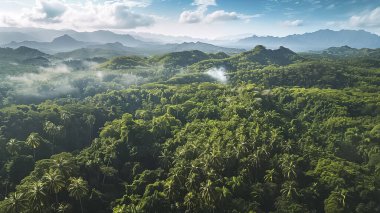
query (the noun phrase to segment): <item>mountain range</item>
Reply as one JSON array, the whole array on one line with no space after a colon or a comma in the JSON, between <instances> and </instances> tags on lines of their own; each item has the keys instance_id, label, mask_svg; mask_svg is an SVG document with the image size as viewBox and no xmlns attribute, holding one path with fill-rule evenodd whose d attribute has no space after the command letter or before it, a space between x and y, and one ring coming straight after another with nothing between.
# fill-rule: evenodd
<instances>
[{"instance_id":1,"label":"mountain range","mask_svg":"<svg viewBox=\"0 0 380 213\"><path fill-rule=\"evenodd\" d=\"M380 48L380 36L361 30L342 30L338 31L328 30L321 30L309 33L291 35L284 37L262 36L252 36L237 40L223 38L226 40L208 40L185 37L181 37L165 36L145 33L119 34L110 31L102 30L91 32L79 32L71 30L52 30L29 28L0 28L0 47L6 47L17 48L23 46L33 48L51 54L55 54L65 52L59 57L103 57L107 58L125 55L140 55L144 56L161 54L184 51L197 50L207 53L211 53L224 52L228 54L236 54L253 48L258 45L262 45L273 50L283 46L297 52L320 51L332 47L339 47L348 45L353 48Z\"/></svg>"},{"instance_id":2,"label":"mountain range","mask_svg":"<svg viewBox=\"0 0 380 213\"><path fill-rule=\"evenodd\" d=\"M130 55L153 55L184 51L197 50L207 53L213 53L224 52L230 54L239 53L245 51L242 49L232 48L228 48L200 42L189 42L168 44L164 44L140 41L129 35L120 35L107 31L98 31L91 33L78 33L73 36L82 40L77 40L72 36L65 34L54 39L50 42L28 41L17 42L13 41L7 44L3 45L3 47L14 48L22 47L22 46L40 50L41 51L51 54L57 54L61 57L69 58L74 57L78 58L101 57L110 58L115 56Z\"/></svg>"},{"instance_id":3,"label":"mountain range","mask_svg":"<svg viewBox=\"0 0 380 213\"><path fill-rule=\"evenodd\" d=\"M326 49L330 47L339 47L347 45L354 48L380 48L380 36L361 30L342 30L338 31L328 30L321 30L314 32L310 33L290 35L285 37L279 37L267 36L263 37L257 36L253 36L242 39L231 45L231 46L243 48L252 47L256 45L263 45L269 48L276 48L280 46L285 46L295 51L302 51L321 50Z\"/></svg>"},{"instance_id":4,"label":"mountain range","mask_svg":"<svg viewBox=\"0 0 380 213\"><path fill-rule=\"evenodd\" d=\"M78 41L71 37L66 34L61 36L54 39L50 42L27 41L18 42L14 42L14 41L8 44L4 45L4 47L17 48L22 46L40 50L47 53L53 53L69 51L76 49L81 48L95 44L95 43L86 42L80 41Z\"/></svg>"}]
</instances>

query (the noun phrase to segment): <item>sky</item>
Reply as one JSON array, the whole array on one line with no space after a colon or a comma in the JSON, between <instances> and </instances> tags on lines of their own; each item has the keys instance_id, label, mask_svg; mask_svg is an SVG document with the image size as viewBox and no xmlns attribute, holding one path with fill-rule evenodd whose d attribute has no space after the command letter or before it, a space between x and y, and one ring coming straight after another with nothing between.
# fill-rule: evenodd
<instances>
[{"instance_id":1,"label":"sky","mask_svg":"<svg viewBox=\"0 0 380 213\"><path fill-rule=\"evenodd\" d=\"M347 29L362 29L380 35L380 0L0 0L0 27L34 27L52 29L71 29L80 31L110 30L121 33L133 31L176 36L187 36L201 38L215 39L246 35L260 35L283 36L315 31L321 29L330 29L334 30Z\"/></svg>"}]
</instances>

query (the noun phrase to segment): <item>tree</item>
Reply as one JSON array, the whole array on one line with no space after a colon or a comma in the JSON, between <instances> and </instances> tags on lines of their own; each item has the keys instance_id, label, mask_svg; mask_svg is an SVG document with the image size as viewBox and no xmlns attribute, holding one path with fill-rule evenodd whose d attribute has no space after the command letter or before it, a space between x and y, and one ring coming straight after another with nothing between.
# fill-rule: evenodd
<instances>
[{"instance_id":1,"label":"tree","mask_svg":"<svg viewBox=\"0 0 380 213\"><path fill-rule=\"evenodd\" d=\"M72 206L70 204L64 203L59 203L56 209L57 212L60 213L65 213L72 212L70 211Z\"/></svg>"},{"instance_id":2,"label":"tree","mask_svg":"<svg viewBox=\"0 0 380 213\"><path fill-rule=\"evenodd\" d=\"M73 197L78 200L79 200L81 209L81 212L83 213L83 209L82 200L88 193L88 186L87 181L83 180L80 176L79 178L72 178L70 179L70 183L68 187L69 195Z\"/></svg>"},{"instance_id":3,"label":"tree","mask_svg":"<svg viewBox=\"0 0 380 213\"><path fill-rule=\"evenodd\" d=\"M201 196L205 203L212 208L215 208L212 205L215 199L215 192L214 188L213 183L211 180L207 180L207 182L201 184L200 191Z\"/></svg>"},{"instance_id":4,"label":"tree","mask_svg":"<svg viewBox=\"0 0 380 213\"><path fill-rule=\"evenodd\" d=\"M39 135L39 134L34 132L32 133L31 133L28 137L25 142L26 142L27 145L33 149L33 158L35 161L36 150L40 145L43 141L43 140Z\"/></svg>"},{"instance_id":5,"label":"tree","mask_svg":"<svg viewBox=\"0 0 380 213\"><path fill-rule=\"evenodd\" d=\"M44 209L44 205L46 197L45 187L42 181L36 181L29 184L28 189L27 198L31 208L36 212L42 212Z\"/></svg>"},{"instance_id":6,"label":"tree","mask_svg":"<svg viewBox=\"0 0 380 213\"><path fill-rule=\"evenodd\" d=\"M51 170L43 176L43 180L46 186L50 193L54 193L55 195L56 203L58 203L58 194L65 186L65 182L62 176L57 172L53 170Z\"/></svg>"},{"instance_id":7,"label":"tree","mask_svg":"<svg viewBox=\"0 0 380 213\"><path fill-rule=\"evenodd\" d=\"M6 145L6 150L12 155L17 155L18 153L21 149L21 148L18 141L15 139L10 139L8 143Z\"/></svg>"},{"instance_id":8,"label":"tree","mask_svg":"<svg viewBox=\"0 0 380 213\"><path fill-rule=\"evenodd\" d=\"M280 191L283 195L289 198L292 198L293 196L298 194L297 189L297 185L295 181L287 181L282 185L282 189Z\"/></svg>"},{"instance_id":9,"label":"tree","mask_svg":"<svg viewBox=\"0 0 380 213\"><path fill-rule=\"evenodd\" d=\"M60 117L63 122L65 125L66 126L68 125L71 119L72 115L68 112L62 112Z\"/></svg>"},{"instance_id":10,"label":"tree","mask_svg":"<svg viewBox=\"0 0 380 213\"><path fill-rule=\"evenodd\" d=\"M197 200L197 198L195 194L196 193L190 192L184 197L184 206L185 204L188 211L189 211L193 210L196 206Z\"/></svg>"},{"instance_id":11,"label":"tree","mask_svg":"<svg viewBox=\"0 0 380 213\"><path fill-rule=\"evenodd\" d=\"M18 213L23 211L26 207L26 201L23 194L19 192L15 192L13 193L12 193L5 199L3 208L4 208L6 212L11 213Z\"/></svg>"},{"instance_id":12,"label":"tree","mask_svg":"<svg viewBox=\"0 0 380 213\"><path fill-rule=\"evenodd\" d=\"M76 175L77 166L71 154L67 153L61 153L54 156L53 157L51 168L56 171L60 174L65 178L67 178L71 176Z\"/></svg>"},{"instance_id":13,"label":"tree","mask_svg":"<svg viewBox=\"0 0 380 213\"><path fill-rule=\"evenodd\" d=\"M64 127L60 125L56 125L50 121L46 121L44 125L44 130L52 139L52 156L54 153L54 149L56 145L55 143L56 138L63 134L64 132Z\"/></svg>"},{"instance_id":14,"label":"tree","mask_svg":"<svg viewBox=\"0 0 380 213\"><path fill-rule=\"evenodd\" d=\"M89 128L89 140L91 143L91 140L93 132L93 127L95 123L96 119L94 115L85 115L85 122Z\"/></svg>"},{"instance_id":15,"label":"tree","mask_svg":"<svg viewBox=\"0 0 380 213\"><path fill-rule=\"evenodd\" d=\"M266 175L264 176L264 180L267 182L273 182L275 174L276 174L275 169L270 169L272 170L266 170Z\"/></svg>"}]
</instances>

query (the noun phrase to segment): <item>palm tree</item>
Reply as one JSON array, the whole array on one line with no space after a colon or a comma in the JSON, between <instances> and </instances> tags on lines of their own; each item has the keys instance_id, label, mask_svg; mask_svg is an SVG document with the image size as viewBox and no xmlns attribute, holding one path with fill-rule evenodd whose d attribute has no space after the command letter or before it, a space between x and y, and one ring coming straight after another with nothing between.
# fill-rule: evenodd
<instances>
[{"instance_id":1,"label":"palm tree","mask_svg":"<svg viewBox=\"0 0 380 213\"><path fill-rule=\"evenodd\" d=\"M54 193L55 195L56 203L58 203L58 193L64 188L65 184L63 177L55 171L51 170L43 176L43 180L50 193Z\"/></svg>"},{"instance_id":2,"label":"palm tree","mask_svg":"<svg viewBox=\"0 0 380 213\"><path fill-rule=\"evenodd\" d=\"M293 197L296 194L298 194L296 186L296 182L292 181L286 181L283 185L281 190L280 191L282 194L289 198Z\"/></svg>"},{"instance_id":3,"label":"palm tree","mask_svg":"<svg viewBox=\"0 0 380 213\"><path fill-rule=\"evenodd\" d=\"M44 185L42 181L34 181L36 182L32 182L29 186L27 197L28 200L31 205L32 209L36 212L41 212L43 211L44 201L46 197L45 189Z\"/></svg>"},{"instance_id":4,"label":"palm tree","mask_svg":"<svg viewBox=\"0 0 380 213\"><path fill-rule=\"evenodd\" d=\"M296 168L296 163L295 159L296 157L295 155L291 155L285 154L282 158L281 156L280 162L281 162L280 166L282 169L282 170L284 177L289 179L291 178L295 178L297 177Z\"/></svg>"},{"instance_id":5,"label":"palm tree","mask_svg":"<svg viewBox=\"0 0 380 213\"><path fill-rule=\"evenodd\" d=\"M80 202L81 212L83 213L82 197L83 199L88 193L88 183L80 177L78 178L71 178L70 181L69 188L68 186L69 195L76 198Z\"/></svg>"},{"instance_id":6,"label":"palm tree","mask_svg":"<svg viewBox=\"0 0 380 213\"><path fill-rule=\"evenodd\" d=\"M267 170L266 173L265 177L264 175L264 180L267 182L273 182L274 177L275 173L275 169L270 169L272 170Z\"/></svg>"},{"instance_id":7,"label":"palm tree","mask_svg":"<svg viewBox=\"0 0 380 213\"><path fill-rule=\"evenodd\" d=\"M283 172L285 177L289 178L293 178L297 177L296 168L295 162L291 161L287 163L282 165Z\"/></svg>"},{"instance_id":8,"label":"palm tree","mask_svg":"<svg viewBox=\"0 0 380 213\"><path fill-rule=\"evenodd\" d=\"M198 179L198 174L193 172L190 172L186 180L186 181L185 185L188 191L191 191L196 189L199 183L198 181L199 177Z\"/></svg>"},{"instance_id":9,"label":"palm tree","mask_svg":"<svg viewBox=\"0 0 380 213\"><path fill-rule=\"evenodd\" d=\"M9 153L12 155L16 155L18 152L19 150L20 152L20 147L17 140L15 139L10 139L8 143L6 145L6 149L8 152Z\"/></svg>"},{"instance_id":10,"label":"palm tree","mask_svg":"<svg viewBox=\"0 0 380 213\"><path fill-rule=\"evenodd\" d=\"M175 184L173 180L174 179L169 178L164 184L165 188L164 187L164 191L166 195L169 199L173 199L175 194Z\"/></svg>"},{"instance_id":11,"label":"palm tree","mask_svg":"<svg viewBox=\"0 0 380 213\"><path fill-rule=\"evenodd\" d=\"M186 205L187 210L190 211L195 208L196 204L196 201L197 199L194 193L193 192L189 192L184 198L184 205Z\"/></svg>"},{"instance_id":12,"label":"palm tree","mask_svg":"<svg viewBox=\"0 0 380 213\"><path fill-rule=\"evenodd\" d=\"M207 180L207 182L202 184L200 188L201 193L201 197L204 199L205 203L211 206L213 201L214 201L215 195L214 187L213 186L213 182L211 180Z\"/></svg>"},{"instance_id":13,"label":"palm tree","mask_svg":"<svg viewBox=\"0 0 380 213\"><path fill-rule=\"evenodd\" d=\"M53 163L51 167L52 169L57 171L62 175L67 178L72 171L74 166L72 162L62 157L60 157L58 158L53 160Z\"/></svg>"},{"instance_id":14,"label":"palm tree","mask_svg":"<svg viewBox=\"0 0 380 213\"><path fill-rule=\"evenodd\" d=\"M94 115L88 115L85 117L85 121L89 128L89 138L90 142L91 142L93 127L95 123L96 119Z\"/></svg>"},{"instance_id":15,"label":"palm tree","mask_svg":"<svg viewBox=\"0 0 380 213\"><path fill-rule=\"evenodd\" d=\"M26 140L26 144L32 148L33 150L33 159L35 160L36 149L39 147L42 142L42 138L40 137L38 133L37 133L34 132L30 134Z\"/></svg>"},{"instance_id":16,"label":"palm tree","mask_svg":"<svg viewBox=\"0 0 380 213\"><path fill-rule=\"evenodd\" d=\"M331 193L334 194L337 199L342 205L344 208L346 205L346 200L348 191L344 189L340 190L336 190L333 192Z\"/></svg>"},{"instance_id":17,"label":"palm tree","mask_svg":"<svg viewBox=\"0 0 380 213\"><path fill-rule=\"evenodd\" d=\"M5 199L4 206L5 211L11 213L17 213L22 212L22 211L26 206L26 205L23 193L16 192L15 193L11 193L9 197Z\"/></svg>"},{"instance_id":18,"label":"palm tree","mask_svg":"<svg viewBox=\"0 0 380 213\"><path fill-rule=\"evenodd\" d=\"M231 186L232 190L232 191L236 191L242 186L243 180L241 176L233 176L229 182L227 183Z\"/></svg>"},{"instance_id":19,"label":"palm tree","mask_svg":"<svg viewBox=\"0 0 380 213\"><path fill-rule=\"evenodd\" d=\"M56 210L58 213L65 213L70 212L71 206L70 204L64 203L59 203L59 204Z\"/></svg>"},{"instance_id":20,"label":"palm tree","mask_svg":"<svg viewBox=\"0 0 380 213\"><path fill-rule=\"evenodd\" d=\"M51 137L52 141L52 155L54 154L55 140L59 135L63 134L64 128L64 127L60 125L56 125L53 123L49 121L46 121L44 125L44 131Z\"/></svg>"},{"instance_id":21,"label":"palm tree","mask_svg":"<svg viewBox=\"0 0 380 213\"><path fill-rule=\"evenodd\" d=\"M62 112L61 116L60 117L63 122L65 125L66 126L67 126L72 116L69 112Z\"/></svg>"}]
</instances>

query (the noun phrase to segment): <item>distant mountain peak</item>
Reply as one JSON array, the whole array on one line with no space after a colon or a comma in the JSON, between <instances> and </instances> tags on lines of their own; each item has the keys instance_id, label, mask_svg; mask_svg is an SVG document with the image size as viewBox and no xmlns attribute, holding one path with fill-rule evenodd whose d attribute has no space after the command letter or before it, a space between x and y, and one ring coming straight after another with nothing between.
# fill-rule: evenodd
<instances>
[{"instance_id":1,"label":"distant mountain peak","mask_svg":"<svg viewBox=\"0 0 380 213\"><path fill-rule=\"evenodd\" d=\"M18 53L20 53L26 54L26 53L30 54L31 53L42 56L45 55L46 55L46 54L36 49L30 48L25 46L21 46L13 50Z\"/></svg>"},{"instance_id":2,"label":"distant mountain peak","mask_svg":"<svg viewBox=\"0 0 380 213\"><path fill-rule=\"evenodd\" d=\"M65 35L56 38L51 42L54 43L77 43L80 42L76 40L70 36L66 34L63 34Z\"/></svg>"},{"instance_id":3,"label":"distant mountain peak","mask_svg":"<svg viewBox=\"0 0 380 213\"><path fill-rule=\"evenodd\" d=\"M254 49L252 50L256 52L267 50L266 49L266 47L262 45L256 45Z\"/></svg>"},{"instance_id":4,"label":"distant mountain peak","mask_svg":"<svg viewBox=\"0 0 380 213\"><path fill-rule=\"evenodd\" d=\"M125 46L120 42L116 42L112 43L107 43L114 46Z\"/></svg>"}]
</instances>

